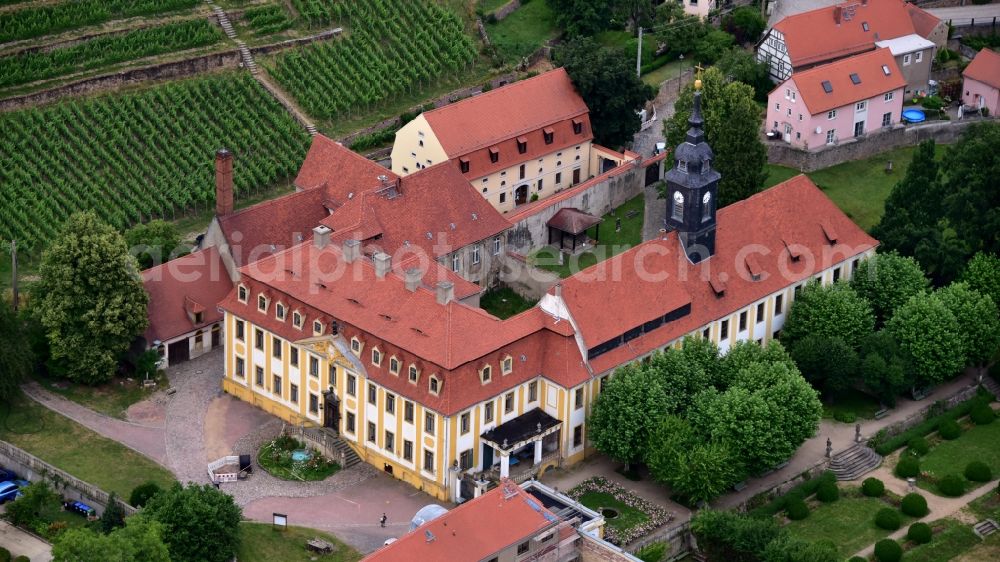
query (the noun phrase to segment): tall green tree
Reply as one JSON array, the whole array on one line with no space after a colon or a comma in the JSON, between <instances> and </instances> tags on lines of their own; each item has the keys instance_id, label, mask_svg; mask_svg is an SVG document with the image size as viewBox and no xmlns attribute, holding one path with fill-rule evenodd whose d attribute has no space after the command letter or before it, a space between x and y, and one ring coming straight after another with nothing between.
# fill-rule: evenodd
<instances>
[{"instance_id":1,"label":"tall green tree","mask_svg":"<svg viewBox=\"0 0 1000 562\"><path fill-rule=\"evenodd\" d=\"M694 54L698 62L706 65L713 64L721 58L733 48L734 37L725 31L716 29L712 29L695 44Z\"/></svg>"},{"instance_id":2,"label":"tall green tree","mask_svg":"<svg viewBox=\"0 0 1000 562\"><path fill-rule=\"evenodd\" d=\"M894 310L909 300L909 298L927 289L930 284L917 262L911 257L905 257L893 251L886 253L880 253L862 261L852 278L850 284L857 294L868 301L875 315L877 325L881 326L890 318Z\"/></svg>"},{"instance_id":3,"label":"tall green tree","mask_svg":"<svg viewBox=\"0 0 1000 562\"><path fill-rule=\"evenodd\" d=\"M665 2L656 8L655 21L657 31L656 38L660 43L664 44L672 56L690 52L699 41L712 30L711 26L704 22L697 16L685 14L682 4L676 2Z\"/></svg>"},{"instance_id":4,"label":"tall green tree","mask_svg":"<svg viewBox=\"0 0 1000 562\"><path fill-rule=\"evenodd\" d=\"M608 147L620 147L630 142L642 124L637 112L642 110L646 102L656 95L656 89L645 84L636 76L633 58L618 49L600 46L590 38L582 38L571 41L556 51L556 62L565 68L579 93L590 109L590 117L596 141Z\"/></svg>"},{"instance_id":5,"label":"tall green tree","mask_svg":"<svg viewBox=\"0 0 1000 562\"><path fill-rule=\"evenodd\" d=\"M103 533L108 534L116 529L125 526L125 513L115 492L112 492L109 497L107 505L100 518L100 526Z\"/></svg>"},{"instance_id":6,"label":"tall green tree","mask_svg":"<svg viewBox=\"0 0 1000 562\"><path fill-rule=\"evenodd\" d=\"M997 255L979 252L969 261L961 279L966 282L970 287L991 298L996 305L1000 308L1000 259Z\"/></svg>"},{"instance_id":7,"label":"tall green tree","mask_svg":"<svg viewBox=\"0 0 1000 562\"><path fill-rule=\"evenodd\" d=\"M850 388L858 377L859 359L857 352L839 337L829 337L815 334L811 334L794 342L790 349L791 354L802 374L811 385L822 393L825 398L834 397Z\"/></svg>"},{"instance_id":8,"label":"tall green tree","mask_svg":"<svg viewBox=\"0 0 1000 562\"><path fill-rule=\"evenodd\" d=\"M656 9L652 0L614 0L614 4L620 20L627 22L634 35L637 35L639 26L647 27L652 24Z\"/></svg>"},{"instance_id":9,"label":"tall green tree","mask_svg":"<svg viewBox=\"0 0 1000 562\"><path fill-rule=\"evenodd\" d=\"M177 255L180 244L180 236L175 225L159 219L155 219L147 223L138 224L125 232L124 237L131 251L136 257L142 270L164 263Z\"/></svg>"},{"instance_id":10,"label":"tall green tree","mask_svg":"<svg viewBox=\"0 0 1000 562\"><path fill-rule=\"evenodd\" d=\"M64 225L62 231L43 254L40 267L39 298L37 307L41 322L47 332L52 359L61 364L70 378L79 382L90 384L105 382L113 376L119 358L135 337L141 334L147 325L146 308L148 297L138 276L136 260L130 255L123 237L91 212L73 214Z\"/></svg>"},{"instance_id":11,"label":"tall green tree","mask_svg":"<svg viewBox=\"0 0 1000 562\"><path fill-rule=\"evenodd\" d=\"M774 88L774 83L770 81L768 65L758 61L753 54L740 48L731 48L716 61L715 66L720 70L727 81L738 81L750 85L754 90L754 98L758 101L766 101L768 93Z\"/></svg>"},{"instance_id":12,"label":"tall green tree","mask_svg":"<svg viewBox=\"0 0 1000 562\"><path fill-rule=\"evenodd\" d=\"M915 382L922 385L931 385L940 383L950 379L960 372L966 361L963 342L958 321L937 293L921 293L912 297L903 305L897 309L885 328L898 344L901 353L905 358L908 365L914 370Z\"/></svg>"},{"instance_id":13,"label":"tall green tree","mask_svg":"<svg viewBox=\"0 0 1000 562\"><path fill-rule=\"evenodd\" d=\"M179 483L153 497L142 510L141 515L160 523L164 530L164 540L169 550L171 560L198 562L228 562L233 559L240 542L239 525L242 515L241 509L236 505L231 496L220 491L209 485L200 486L192 483L184 487Z\"/></svg>"},{"instance_id":14,"label":"tall green tree","mask_svg":"<svg viewBox=\"0 0 1000 562\"><path fill-rule=\"evenodd\" d=\"M590 438L596 448L613 459L628 465L641 460L652 433L667 410L666 399L660 382L649 370L637 365L628 365L617 370L595 401L589 422Z\"/></svg>"},{"instance_id":15,"label":"tall green tree","mask_svg":"<svg viewBox=\"0 0 1000 562\"><path fill-rule=\"evenodd\" d=\"M760 560L759 556L767 550L769 544L782 538L783 530L773 517L757 518L734 512L703 509L694 514L691 521L691 530L696 538L700 550L704 552L708 560L716 561L753 562Z\"/></svg>"},{"instance_id":16,"label":"tall green tree","mask_svg":"<svg viewBox=\"0 0 1000 562\"><path fill-rule=\"evenodd\" d=\"M644 367L660 384L666 399L666 412L681 414L685 412L693 396L713 384L718 377L716 372L719 368L718 349L711 341L704 338L685 337L680 350L670 348L651 356L649 362Z\"/></svg>"},{"instance_id":17,"label":"tall green tree","mask_svg":"<svg viewBox=\"0 0 1000 562\"><path fill-rule=\"evenodd\" d=\"M869 391L879 398L881 403L891 406L895 406L897 396L913 385L914 381L913 369L906 363L907 359L902 353L897 343L890 333L884 329L867 336L862 344L860 355L860 372L862 380Z\"/></svg>"},{"instance_id":18,"label":"tall green tree","mask_svg":"<svg viewBox=\"0 0 1000 562\"><path fill-rule=\"evenodd\" d=\"M794 347L796 342L810 335L816 335L830 338L839 337L853 349L857 349L863 339L875 329L875 317L868 300L858 295L847 283L836 283L824 286L817 283L810 283L804 287L791 306L787 319L782 329L781 341L787 346Z\"/></svg>"},{"instance_id":19,"label":"tall green tree","mask_svg":"<svg viewBox=\"0 0 1000 562\"><path fill-rule=\"evenodd\" d=\"M966 258L979 251L996 254L1000 252L1000 190L997 186L997 179L1000 175L1000 158L995 157L1000 150L1000 124L994 123L978 123L971 126L960 139L949 148L943 162L942 175L946 196L944 201L950 223L965 241L969 251Z\"/></svg>"},{"instance_id":20,"label":"tall green tree","mask_svg":"<svg viewBox=\"0 0 1000 562\"><path fill-rule=\"evenodd\" d=\"M961 282L955 282L937 291L937 295L954 316L958 324L961 341L967 364L980 367L990 361L1000 349L1000 320L996 313L997 307L990 297L970 288L968 284Z\"/></svg>"},{"instance_id":21,"label":"tall green tree","mask_svg":"<svg viewBox=\"0 0 1000 562\"><path fill-rule=\"evenodd\" d=\"M0 298L0 401L7 401L17 393L21 382L30 375L34 365L34 360L31 347L24 344L28 336L24 322L13 311L9 304Z\"/></svg>"},{"instance_id":22,"label":"tall green tree","mask_svg":"<svg viewBox=\"0 0 1000 562\"><path fill-rule=\"evenodd\" d=\"M894 250L904 255L914 256L917 244L933 230L942 216L940 203L942 195L938 178L939 174L938 162L935 157L935 141L929 140L920 144L914 154L904 178L895 185L886 200L884 212L879 223L873 228L873 235L880 240L883 249L889 251Z\"/></svg>"},{"instance_id":23,"label":"tall green tree","mask_svg":"<svg viewBox=\"0 0 1000 562\"><path fill-rule=\"evenodd\" d=\"M614 27L614 17L618 3L606 0L545 0L552 8L556 15L556 22L558 26L569 38L588 37Z\"/></svg>"},{"instance_id":24,"label":"tall green tree","mask_svg":"<svg viewBox=\"0 0 1000 562\"><path fill-rule=\"evenodd\" d=\"M742 6L734 10L725 16L722 21L722 28L726 31L734 35L739 44L755 43L760 37L766 26L766 21L759 10L752 6Z\"/></svg>"},{"instance_id":25,"label":"tall green tree","mask_svg":"<svg viewBox=\"0 0 1000 562\"><path fill-rule=\"evenodd\" d=\"M701 106L706 138L715 153L714 167L721 175L718 191L719 206L723 206L746 198L762 190L766 176L766 150L759 136L760 109L754 100L753 87L740 82L728 82L718 68L709 68L701 76L703 85ZM664 131L667 147L675 147L681 143L688 128L688 121L693 105L694 85L689 83L675 104L675 114L664 122Z\"/></svg>"},{"instance_id":26,"label":"tall green tree","mask_svg":"<svg viewBox=\"0 0 1000 562\"><path fill-rule=\"evenodd\" d=\"M728 446L717 442L705 442L697 436L686 421L676 416L666 416L651 435L646 454L646 463L654 478L669 485L673 493L691 503L706 502L718 497L741 477L740 463Z\"/></svg>"},{"instance_id":27,"label":"tall green tree","mask_svg":"<svg viewBox=\"0 0 1000 562\"><path fill-rule=\"evenodd\" d=\"M119 528L106 535L94 531L88 528L69 529L57 537L53 545L53 562L170 562L171 558L162 537L163 529L159 524L140 517L131 517L124 528Z\"/></svg>"}]
</instances>

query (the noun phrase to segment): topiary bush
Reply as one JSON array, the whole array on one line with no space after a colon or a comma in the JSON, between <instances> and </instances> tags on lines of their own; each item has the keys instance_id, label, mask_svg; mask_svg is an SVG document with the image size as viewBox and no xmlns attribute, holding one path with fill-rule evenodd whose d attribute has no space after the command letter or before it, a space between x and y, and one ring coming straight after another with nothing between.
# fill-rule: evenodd
<instances>
[{"instance_id":1,"label":"topiary bush","mask_svg":"<svg viewBox=\"0 0 1000 562\"><path fill-rule=\"evenodd\" d=\"M819 501L826 503L830 503L839 499L839 488L835 483L829 482L825 482L817 488L816 497Z\"/></svg>"},{"instance_id":2,"label":"topiary bush","mask_svg":"<svg viewBox=\"0 0 1000 562\"><path fill-rule=\"evenodd\" d=\"M868 559L863 557L858 556L854 556L847 561L849 562L868 562Z\"/></svg>"},{"instance_id":3,"label":"topiary bush","mask_svg":"<svg viewBox=\"0 0 1000 562\"><path fill-rule=\"evenodd\" d=\"M863 480L861 488L863 494L868 497L881 497L884 493L885 488L883 482L877 478L870 477Z\"/></svg>"},{"instance_id":4,"label":"topiary bush","mask_svg":"<svg viewBox=\"0 0 1000 562\"><path fill-rule=\"evenodd\" d=\"M907 535L907 539L918 544L925 544L930 542L932 538L932 529L927 523L918 522L913 524L908 528Z\"/></svg>"},{"instance_id":5,"label":"topiary bush","mask_svg":"<svg viewBox=\"0 0 1000 562\"><path fill-rule=\"evenodd\" d=\"M152 498L162 491L161 487L155 482L150 481L136 486L132 491L129 497L129 505L139 508L145 505Z\"/></svg>"},{"instance_id":6,"label":"topiary bush","mask_svg":"<svg viewBox=\"0 0 1000 562\"><path fill-rule=\"evenodd\" d=\"M898 530L901 524L901 518L899 512L891 508L886 507L879 510L876 514L875 523L879 528L893 531Z\"/></svg>"},{"instance_id":7,"label":"topiary bush","mask_svg":"<svg viewBox=\"0 0 1000 562\"><path fill-rule=\"evenodd\" d=\"M13 562L31 562L30 558L24 555L20 555L13 559Z\"/></svg>"},{"instance_id":8,"label":"topiary bush","mask_svg":"<svg viewBox=\"0 0 1000 562\"><path fill-rule=\"evenodd\" d=\"M786 502L785 510L787 517L791 520L795 521L805 519L809 514L809 508L801 498L793 498Z\"/></svg>"},{"instance_id":9,"label":"topiary bush","mask_svg":"<svg viewBox=\"0 0 1000 562\"><path fill-rule=\"evenodd\" d=\"M908 442L908 451L915 455L920 456L927 454L930 450L930 446L925 438L919 436L912 439Z\"/></svg>"},{"instance_id":10,"label":"topiary bush","mask_svg":"<svg viewBox=\"0 0 1000 562\"><path fill-rule=\"evenodd\" d=\"M982 461L971 461L966 467L964 473L966 479L973 482L987 482L992 480L992 472L990 467Z\"/></svg>"},{"instance_id":11,"label":"topiary bush","mask_svg":"<svg viewBox=\"0 0 1000 562\"><path fill-rule=\"evenodd\" d=\"M920 471L919 460L914 456L904 454L900 459L895 468L895 472L896 476L903 478L915 477L919 475Z\"/></svg>"},{"instance_id":12,"label":"topiary bush","mask_svg":"<svg viewBox=\"0 0 1000 562\"><path fill-rule=\"evenodd\" d=\"M942 422L938 428L939 434L943 439L949 440L953 440L959 437L962 432L961 426L954 420L950 419Z\"/></svg>"},{"instance_id":13,"label":"topiary bush","mask_svg":"<svg viewBox=\"0 0 1000 562\"><path fill-rule=\"evenodd\" d=\"M895 540L889 539L885 539L878 541L875 545L874 551L875 559L879 562L899 562L902 557L902 548Z\"/></svg>"},{"instance_id":14,"label":"topiary bush","mask_svg":"<svg viewBox=\"0 0 1000 562\"><path fill-rule=\"evenodd\" d=\"M929 511L926 500L922 495L915 493L910 493L903 497L900 508L903 514L914 517L924 517Z\"/></svg>"},{"instance_id":15,"label":"topiary bush","mask_svg":"<svg viewBox=\"0 0 1000 562\"><path fill-rule=\"evenodd\" d=\"M834 420L844 423L854 423L857 417L854 412L846 411L841 411L839 410L834 412Z\"/></svg>"},{"instance_id":16,"label":"topiary bush","mask_svg":"<svg viewBox=\"0 0 1000 562\"><path fill-rule=\"evenodd\" d=\"M12 556L10 552L6 548L0 547L0 562L11 562Z\"/></svg>"},{"instance_id":17,"label":"topiary bush","mask_svg":"<svg viewBox=\"0 0 1000 562\"><path fill-rule=\"evenodd\" d=\"M994 410L987 404L978 404L970 411L970 419L977 425L986 425L992 423L996 417Z\"/></svg>"},{"instance_id":18,"label":"topiary bush","mask_svg":"<svg viewBox=\"0 0 1000 562\"><path fill-rule=\"evenodd\" d=\"M954 497L959 497L965 493L966 483L962 477L956 474L950 474L941 478L938 482L938 488L941 493L947 496Z\"/></svg>"}]
</instances>

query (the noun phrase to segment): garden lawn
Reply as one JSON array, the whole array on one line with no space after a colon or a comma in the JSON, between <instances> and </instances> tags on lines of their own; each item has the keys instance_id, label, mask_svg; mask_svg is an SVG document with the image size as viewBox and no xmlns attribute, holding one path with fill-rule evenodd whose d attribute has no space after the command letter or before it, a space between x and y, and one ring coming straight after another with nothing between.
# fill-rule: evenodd
<instances>
[{"instance_id":1,"label":"garden lawn","mask_svg":"<svg viewBox=\"0 0 1000 562\"><path fill-rule=\"evenodd\" d=\"M866 419L873 419L880 406L878 399L856 389L852 389L828 403L824 402L823 407L823 418L835 419L836 413L847 414L854 414L856 417Z\"/></svg>"},{"instance_id":2,"label":"garden lawn","mask_svg":"<svg viewBox=\"0 0 1000 562\"><path fill-rule=\"evenodd\" d=\"M626 531L647 521L649 517L646 513L614 498L611 494L591 491L580 495L579 500L583 505L600 513L602 509L611 508L618 512L618 517L610 518L605 514L606 524L622 532Z\"/></svg>"},{"instance_id":3,"label":"garden lawn","mask_svg":"<svg viewBox=\"0 0 1000 562\"><path fill-rule=\"evenodd\" d=\"M494 12L499 8L507 4L511 0L480 0L479 5L481 9L484 14L488 14Z\"/></svg>"},{"instance_id":4,"label":"garden lawn","mask_svg":"<svg viewBox=\"0 0 1000 562\"><path fill-rule=\"evenodd\" d=\"M840 208L860 226L867 231L877 224L883 212L885 201L895 184L902 179L917 147L905 147L865 159L841 164L807 174ZM799 174L795 169L768 164L767 169L769 175L765 183L766 188ZM944 155L944 145L938 145L936 155L939 160ZM889 160L893 161L893 172L888 174L884 171Z\"/></svg>"},{"instance_id":5,"label":"garden lawn","mask_svg":"<svg viewBox=\"0 0 1000 562\"><path fill-rule=\"evenodd\" d=\"M934 534L931 542L923 545L916 545L906 552L903 558L903 562L946 562L978 545L981 541L972 530L970 525L950 519L931 523L932 528L942 524L946 527L940 532Z\"/></svg>"},{"instance_id":6,"label":"garden lawn","mask_svg":"<svg viewBox=\"0 0 1000 562\"><path fill-rule=\"evenodd\" d=\"M587 235L593 240L596 232L599 238L595 247L568 257L562 265L558 265L558 254L554 247L546 246L532 253L529 261L535 266L553 272L564 278L624 251L642 242L642 232L644 217L644 195L640 194L604 216L598 230L596 226L588 230ZM620 217L622 222L621 232L615 232L615 220ZM634 211L633 216L629 217L630 211Z\"/></svg>"},{"instance_id":7,"label":"garden lawn","mask_svg":"<svg viewBox=\"0 0 1000 562\"><path fill-rule=\"evenodd\" d=\"M980 544L959 557L954 559L953 562L981 562L991 560L1000 560L1000 533L995 533L988 537Z\"/></svg>"},{"instance_id":8,"label":"garden lawn","mask_svg":"<svg viewBox=\"0 0 1000 562\"><path fill-rule=\"evenodd\" d=\"M826 539L832 541L837 545L839 554L846 558L872 543L890 534L890 532L876 527L874 522L876 511L890 505L878 499L865 497L844 497L843 490L840 500L827 504L821 504L810 512L808 517L803 520L790 522L785 526L791 535L812 542ZM912 522L912 518L902 516L902 529Z\"/></svg>"},{"instance_id":9,"label":"garden lawn","mask_svg":"<svg viewBox=\"0 0 1000 562\"><path fill-rule=\"evenodd\" d=\"M685 68L690 69L691 62L685 66L685 61L675 60L647 73L642 75L642 81L648 85L659 87L664 81L677 78L680 72Z\"/></svg>"},{"instance_id":10,"label":"garden lawn","mask_svg":"<svg viewBox=\"0 0 1000 562\"><path fill-rule=\"evenodd\" d=\"M361 559L361 554L329 534L300 527L289 527L283 531L275 530L271 524L244 522L241 525L241 539L236 558L242 562L269 562L273 561L290 562L307 562L320 559L325 562L353 562ZM306 541L313 538L319 538L335 546L334 553L317 557L317 555L306 548Z\"/></svg>"},{"instance_id":11,"label":"garden lawn","mask_svg":"<svg viewBox=\"0 0 1000 562\"><path fill-rule=\"evenodd\" d=\"M83 480L109 492L116 492L121 496L127 498L135 486L152 480L165 489L174 483L174 476L164 467L117 442L106 438L47 408L24 396L13 399L10 404L0 404L0 438Z\"/></svg>"},{"instance_id":12,"label":"garden lawn","mask_svg":"<svg viewBox=\"0 0 1000 562\"><path fill-rule=\"evenodd\" d=\"M928 454L923 457L920 463L921 471L938 478L951 473L963 475L966 465L970 462L976 460L981 461L989 465L995 477L1000 473L1000 421L996 421L984 426L974 426L965 430L959 438L949 441L943 440L933 447ZM977 483L970 483L969 489L981 485Z\"/></svg>"},{"instance_id":13,"label":"garden lawn","mask_svg":"<svg viewBox=\"0 0 1000 562\"><path fill-rule=\"evenodd\" d=\"M526 299L506 286L486 291L480 298L480 307L498 318L505 319L529 309L535 305L538 301Z\"/></svg>"},{"instance_id":14,"label":"garden lawn","mask_svg":"<svg viewBox=\"0 0 1000 562\"><path fill-rule=\"evenodd\" d=\"M555 22L555 13L545 0L534 0L524 5L516 10L506 18L495 24L487 24L486 29L491 41L503 58L508 59L514 59L528 56L540 47L544 42L557 36L559 32Z\"/></svg>"},{"instance_id":15,"label":"garden lawn","mask_svg":"<svg viewBox=\"0 0 1000 562\"><path fill-rule=\"evenodd\" d=\"M127 408L133 404L146 398L155 392L156 388L144 389L141 385L141 381L133 380L131 382L123 378L116 378L108 383L97 386L90 386L73 383L63 379L55 379L44 376L36 376L35 380L48 390L91 409L119 419L124 419ZM161 387L165 382L165 378L161 377Z\"/></svg>"}]
</instances>

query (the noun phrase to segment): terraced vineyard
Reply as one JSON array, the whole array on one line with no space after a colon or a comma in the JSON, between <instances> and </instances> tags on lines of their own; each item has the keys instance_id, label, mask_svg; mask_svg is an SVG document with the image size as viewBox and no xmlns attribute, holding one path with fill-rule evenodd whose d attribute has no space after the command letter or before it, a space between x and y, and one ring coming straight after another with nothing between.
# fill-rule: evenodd
<instances>
[{"instance_id":1,"label":"terraced vineyard","mask_svg":"<svg viewBox=\"0 0 1000 562\"><path fill-rule=\"evenodd\" d=\"M163 53L177 51L213 44L225 38L220 28L205 19L196 19L101 36L83 42L46 50L23 51L0 57L0 87L12 86L124 61L129 61Z\"/></svg>"},{"instance_id":2,"label":"terraced vineyard","mask_svg":"<svg viewBox=\"0 0 1000 562\"><path fill-rule=\"evenodd\" d=\"M32 38L122 18L163 13L191 8L199 3L199 0L58 0L48 4L13 9L0 13L0 43L16 40Z\"/></svg>"},{"instance_id":3,"label":"terraced vineyard","mask_svg":"<svg viewBox=\"0 0 1000 562\"><path fill-rule=\"evenodd\" d=\"M62 102L56 105L0 114L0 183L4 191L0 203L0 240L18 239L20 246L39 247L56 232L64 218L73 211L91 208L111 224L121 229L141 220L165 216L214 201L214 149L228 146L235 155L234 178L237 194L273 184L297 171L310 139L293 118L246 73L227 73L214 76L167 84L134 93Z\"/></svg>"},{"instance_id":4,"label":"terraced vineyard","mask_svg":"<svg viewBox=\"0 0 1000 562\"><path fill-rule=\"evenodd\" d=\"M471 64L477 56L475 41L465 32L462 20L453 12L428 0L293 0L294 6L311 27L320 27L336 23L348 29L345 39L309 45L299 50L280 55L266 65L269 72L299 103L311 116L327 119L367 109L400 93L422 88L449 73L454 73Z\"/></svg>"}]
</instances>

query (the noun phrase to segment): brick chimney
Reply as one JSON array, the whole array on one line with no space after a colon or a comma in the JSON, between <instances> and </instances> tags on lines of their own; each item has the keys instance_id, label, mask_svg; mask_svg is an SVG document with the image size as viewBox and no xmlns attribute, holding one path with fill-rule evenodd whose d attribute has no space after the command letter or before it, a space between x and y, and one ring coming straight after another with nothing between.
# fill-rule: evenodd
<instances>
[{"instance_id":1,"label":"brick chimney","mask_svg":"<svg viewBox=\"0 0 1000 562\"><path fill-rule=\"evenodd\" d=\"M233 209L233 166L232 155L227 149L223 148L217 151L215 160L216 182L216 216L225 216L232 213Z\"/></svg>"},{"instance_id":2,"label":"brick chimney","mask_svg":"<svg viewBox=\"0 0 1000 562\"><path fill-rule=\"evenodd\" d=\"M420 285L421 284L422 274L421 270L417 268L410 268L405 270L405 286L408 291L415 292Z\"/></svg>"},{"instance_id":3,"label":"brick chimney","mask_svg":"<svg viewBox=\"0 0 1000 562\"><path fill-rule=\"evenodd\" d=\"M380 279L385 277L389 272L391 268L391 256L383 252L377 252L373 258L376 275Z\"/></svg>"},{"instance_id":4,"label":"brick chimney","mask_svg":"<svg viewBox=\"0 0 1000 562\"><path fill-rule=\"evenodd\" d=\"M344 261L347 263L352 263L360 256L360 241L355 239L348 239L343 242L342 252Z\"/></svg>"},{"instance_id":5,"label":"brick chimney","mask_svg":"<svg viewBox=\"0 0 1000 562\"><path fill-rule=\"evenodd\" d=\"M454 300L454 284L447 281L439 281L436 286L436 299L439 304L445 305Z\"/></svg>"}]
</instances>

